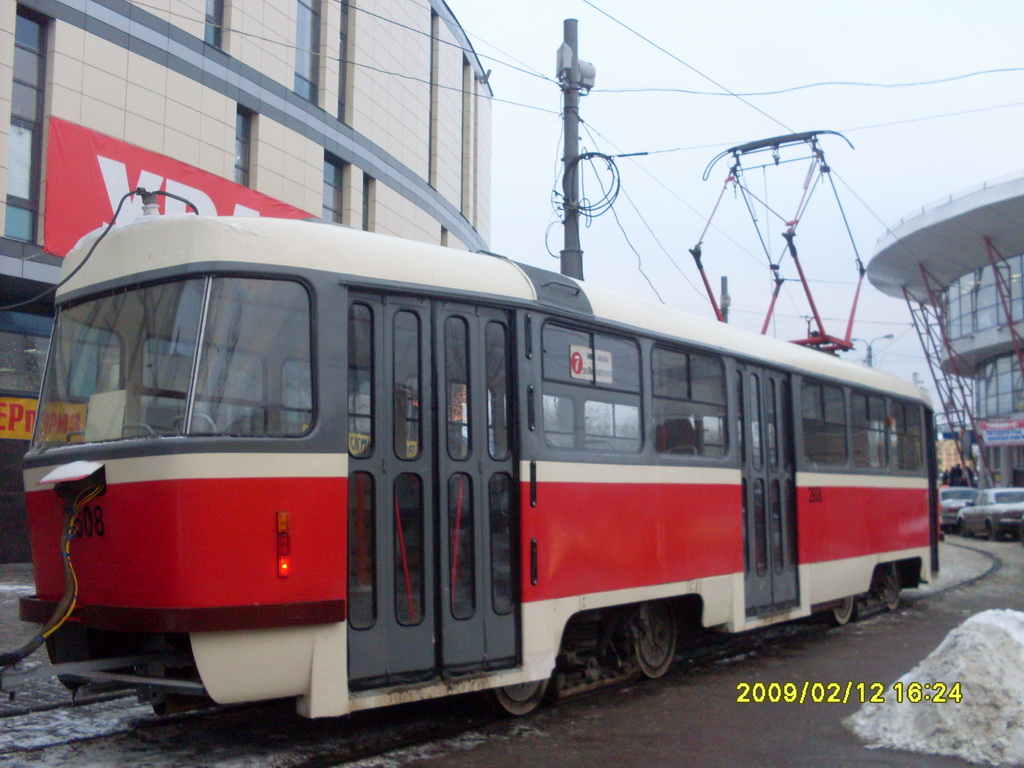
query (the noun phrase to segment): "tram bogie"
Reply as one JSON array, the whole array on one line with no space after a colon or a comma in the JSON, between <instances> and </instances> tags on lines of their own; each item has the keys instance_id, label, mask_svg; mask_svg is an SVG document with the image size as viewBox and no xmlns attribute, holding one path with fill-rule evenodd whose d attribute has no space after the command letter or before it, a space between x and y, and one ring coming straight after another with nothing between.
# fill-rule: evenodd
<instances>
[{"instance_id":1,"label":"tram bogie","mask_svg":"<svg viewBox=\"0 0 1024 768\"><path fill-rule=\"evenodd\" d=\"M515 262L306 222L161 217L111 232L84 264L88 239L66 260L71 279L62 287L34 442L25 464L37 594L22 601L22 617L42 623L74 586L64 578L61 517L69 504L77 520L67 552L77 576L76 607L50 641L53 660L78 662L158 650L187 655L188 669L172 665L165 681L175 706L183 693L201 693L220 703L294 697L302 715L324 716L455 693L489 690L503 712L527 712L545 698L621 675L661 676L698 626L737 632L835 608L851 595L872 594L888 605L937 568L928 401L917 387L826 355L615 295ZM79 461L102 466L106 484L93 499L63 499L40 479ZM140 666L136 682L159 702L159 659Z\"/></svg>"}]
</instances>

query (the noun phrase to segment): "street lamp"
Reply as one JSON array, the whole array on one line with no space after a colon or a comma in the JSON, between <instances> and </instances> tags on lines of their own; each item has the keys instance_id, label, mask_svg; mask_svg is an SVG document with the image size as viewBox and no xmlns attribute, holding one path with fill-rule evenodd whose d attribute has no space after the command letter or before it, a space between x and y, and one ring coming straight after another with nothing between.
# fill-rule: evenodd
<instances>
[{"instance_id":1,"label":"street lamp","mask_svg":"<svg viewBox=\"0 0 1024 768\"><path fill-rule=\"evenodd\" d=\"M877 337L869 341L857 338L852 339L852 341L859 341L865 343L867 346L867 356L866 361L869 368L873 367L873 361L872 346L876 341L893 339L894 338L893 334L888 334L883 336Z\"/></svg>"}]
</instances>

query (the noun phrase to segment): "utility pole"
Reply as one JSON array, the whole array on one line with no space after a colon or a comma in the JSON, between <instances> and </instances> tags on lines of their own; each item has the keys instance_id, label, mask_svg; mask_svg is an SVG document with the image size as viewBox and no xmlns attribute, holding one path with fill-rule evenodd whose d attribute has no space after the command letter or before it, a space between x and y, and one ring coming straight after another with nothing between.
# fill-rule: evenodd
<instances>
[{"instance_id":1,"label":"utility pole","mask_svg":"<svg viewBox=\"0 0 1024 768\"><path fill-rule=\"evenodd\" d=\"M873 368L873 354L872 350L874 342L881 340L889 340L894 338L893 334L888 334L883 336L877 337L869 341L862 339L852 339L852 341L861 341L865 343L867 347L867 352L866 363L869 368Z\"/></svg>"},{"instance_id":2,"label":"utility pole","mask_svg":"<svg viewBox=\"0 0 1024 768\"><path fill-rule=\"evenodd\" d=\"M563 205L564 247L560 254L561 274L583 280L582 257L579 235L579 180L578 176L579 156L579 106L581 93L585 94L593 87L595 71L593 64L578 59L577 19L565 19L563 26L563 42L557 52L557 76L563 92L564 153L563 158Z\"/></svg>"},{"instance_id":3,"label":"utility pole","mask_svg":"<svg viewBox=\"0 0 1024 768\"><path fill-rule=\"evenodd\" d=\"M731 297L728 291L728 276L721 276L720 309L723 323L728 323L728 317L731 304Z\"/></svg>"}]
</instances>

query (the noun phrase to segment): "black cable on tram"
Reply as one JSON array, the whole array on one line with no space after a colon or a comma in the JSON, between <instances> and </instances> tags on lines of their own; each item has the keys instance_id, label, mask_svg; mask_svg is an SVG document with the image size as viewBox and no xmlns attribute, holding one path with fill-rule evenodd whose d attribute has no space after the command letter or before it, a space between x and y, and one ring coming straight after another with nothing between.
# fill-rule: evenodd
<instances>
[{"instance_id":1,"label":"black cable on tram","mask_svg":"<svg viewBox=\"0 0 1024 768\"><path fill-rule=\"evenodd\" d=\"M0 312L16 309L36 302L55 292L72 279L82 268L90 258L98 245L105 237L115 224L125 201L137 194L143 198L144 205L156 204L156 196L159 195L178 200L191 208L195 214L199 215L198 208L190 201L173 193L159 190L149 191L140 187L130 191L122 196L115 210L110 222L90 248L83 260L65 277L60 281L42 292L28 299L8 305L0 306Z\"/></svg>"}]
</instances>

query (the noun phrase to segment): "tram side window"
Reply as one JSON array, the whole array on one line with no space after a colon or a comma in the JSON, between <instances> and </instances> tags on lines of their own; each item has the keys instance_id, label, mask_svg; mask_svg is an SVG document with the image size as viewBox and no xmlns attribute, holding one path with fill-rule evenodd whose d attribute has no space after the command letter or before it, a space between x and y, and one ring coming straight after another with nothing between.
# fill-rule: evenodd
<instances>
[{"instance_id":1,"label":"tram side window","mask_svg":"<svg viewBox=\"0 0 1024 768\"><path fill-rule=\"evenodd\" d=\"M393 405L393 442L395 454L399 459L410 460L418 458L421 452L420 394L421 366L421 330L419 318L413 311L403 310L395 314L393 320L394 326L392 356L392 367L394 400Z\"/></svg>"},{"instance_id":2,"label":"tram side window","mask_svg":"<svg viewBox=\"0 0 1024 768\"><path fill-rule=\"evenodd\" d=\"M886 410L884 397L854 391L851 395L851 421L852 455L854 465L859 467L882 468L887 465L888 443Z\"/></svg>"},{"instance_id":3,"label":"tram side window","mask_svg":"<svg viewBox=\"0 0 1024 768\"><path fill-rule=\"evenodd\" d=\"M469 332L465 318L452 316L445 321L444 328L445 354L444 368L445 376L447 437L447 448L449 456L454 460L465 460L470 456L472 431L470 421L472 407L469 374Z\"/></svg>"},{"instance_id":4,"label":"tram side window","mask_svg":"<svg viewBox=\"0 0 1024 768\"><path fill-rule=\"evenodd\" d=\"M508 331L505 325L498 322L489 322L486 329L485 340L485 360L487 392L488 452L491 458L499 461L508 458L510 449L508 388L511 377L507 352L508 345L507 340Z\"/></svg>"},{"instance_id":5,"label":"tram side window","mask_svg":"<svg viewBox=\"0 0 1024 768\"><path fill-rule=\"evenodd\" d=\"M815 463L837 465L844 464L847 458L846 437L846 421L843 391L840 387L813 382L804 381L801 393L802 411L802 426L805 458Z\"/></svg>"},{"instance_id":6,"label":"tram side window","mask_svg":"<svg viewBox=\"0 0 1024 768\"><path fill-rule=\"evenodd\" d=\"M373 363L374 335L373 315L369 306L361 303L354 303L349 307L348 320L348 441L350 455L357 457L366 457L372 454L374 447L374 367Z\"/></svg>"},{"instance_id":7,"label":"tram side window","mask_svg":"<svg viewBox=\"0 0 1024 768\"><path fill-rule=\"evenodd\" d=\"M639 347L635 341L575 329L549 322L543 332L543 366L545 383L543 397L543 420L545 439L550 446L596 451L637 452L641 446Z\"/></svg>"},{"instance_id":8,"label":"tram side window","mask_svg":"<svg viewBox=\"0 0 1024 768\"><path fill-rule=\"evenodd\" d=\"M922 439L923 429L921 415L921 409L915 404L905 402L893 401L891 410L892 416L893 430L890 437L896 468L903 470L919 470L922 465Z\"/></svg>"},{"instance_id":9,"label":"tram side window","mask_svg":"<svg viewBox=\"0 0 1024 768\"><path fill-rule=\"evenodd\" d=\"M727 448L726 433L726 390L724 366L721 360L710 356L660 348L653 349L652 357L653 400L656 450L661 454L718 457L724 456Z\"/></svg>"}]
</instances>

